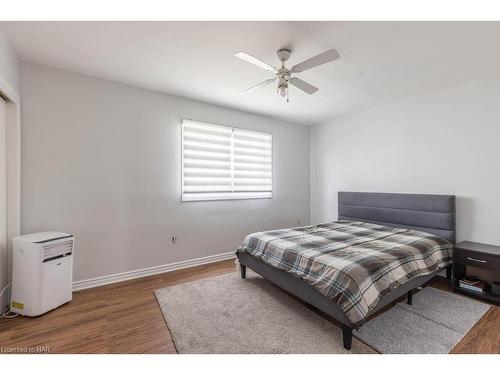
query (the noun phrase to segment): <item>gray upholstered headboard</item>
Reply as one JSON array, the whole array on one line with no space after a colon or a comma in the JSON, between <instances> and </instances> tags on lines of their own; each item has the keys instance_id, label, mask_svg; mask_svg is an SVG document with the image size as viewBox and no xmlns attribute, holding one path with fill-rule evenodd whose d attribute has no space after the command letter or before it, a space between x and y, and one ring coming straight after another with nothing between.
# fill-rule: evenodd
<instances>
[{"instance_id":1,"label":"gray upholstered headboard","mask_svg":"<svg viewBox=\"0 0 500 375\"><path fill-rule=\"evenodd\" d=\"M413 229L438 235L455 243L455 195L447 195L411 194L387 193L344 192L338 192L338 220L354 220L396 227Z\"/></svg>"}]
</instances>

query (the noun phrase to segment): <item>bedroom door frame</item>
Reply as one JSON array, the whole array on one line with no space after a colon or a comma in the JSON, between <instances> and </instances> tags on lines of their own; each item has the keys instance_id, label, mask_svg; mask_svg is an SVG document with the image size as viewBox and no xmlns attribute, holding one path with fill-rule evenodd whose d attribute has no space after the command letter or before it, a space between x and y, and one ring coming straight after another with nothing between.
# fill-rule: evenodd
<instances>
[{"instance_id":1,"label":"bedroom door frame","mask_svg":"<svg viewBox=\"0 0 500 375\"><path fill-rule=\"evenodd\" d=\"M0 94L3 98L5 102L5 140L6 152L5 156L6 170L6 238L7 244L4 254L0 254L0 258L1 262L0 267L0 290L12 280L11 273L12 246L11 241L12 237L19 235L21 226L21 130L20 97L16 90L15 91L1 75L0 77ZM5 306L10 297L10 289L1 297L0 306Z\"/></svg>"},{"instance_id":2,"label":"bedroom door frame","mask_svg":"<svg viewBox=\"0 0 500 375\"><path fill-rule=\"evenodd\" d=\"M0 94L0 264L5 265L0 268L0 290L6 284L7 274L7 230L6 203L7 202L6 193L7 184L6 181L7 174L6 167L7 169L6 158L6 100L4 100L3 95Z\"/></svg>"}]
</instances>

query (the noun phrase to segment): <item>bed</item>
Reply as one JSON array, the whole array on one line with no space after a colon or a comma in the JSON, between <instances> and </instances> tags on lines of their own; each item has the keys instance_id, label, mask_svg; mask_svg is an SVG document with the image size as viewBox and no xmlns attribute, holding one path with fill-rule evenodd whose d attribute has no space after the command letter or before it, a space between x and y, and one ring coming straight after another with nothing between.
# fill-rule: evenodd
<instances>
[{"instance_id":1,"label":"bed","mask_svg":"<svg viewBox=\"0 0 500 375\"><path fill-rule=\"evenodd\" d=\"M444 269L449 279L451 275L451 254L455 238L455 197L450 195L406 194L350 192L338 192L338 221L303 227L255 233L246 237L237 252L242 278L246 275L247 266L269 281L333 318L342 324L344 349L351 350L353 329L357 329L376 312L407 294L409 304L413 290L423 285Z\"/></svg>"}]
</instances>

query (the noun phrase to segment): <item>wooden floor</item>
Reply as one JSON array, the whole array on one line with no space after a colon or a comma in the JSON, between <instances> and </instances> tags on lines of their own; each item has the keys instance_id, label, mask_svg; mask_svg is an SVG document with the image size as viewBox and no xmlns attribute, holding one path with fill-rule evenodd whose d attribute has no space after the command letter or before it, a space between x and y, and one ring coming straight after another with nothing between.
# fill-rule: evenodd
<instances>
[{"instance_id":1,"label":"wooden floor","mask_svg":"<svg viewBox=\"0 0 500 375\"><path fill-rule=\"evenodd\" d=\"M216 263L90 289L74 293L72 302L44 315L36 318L21 317L0 320L0 353L13 352L43 352L49 350L53 353L176 353L175 348L153 293L155 289L212 276L235 271L234 260ZM500 353L500 307L493 307L453 350L452 353ZM435 287L450 290L448 282L441 278L435 278L430 284Z\"/></svg>"}]
</instances>

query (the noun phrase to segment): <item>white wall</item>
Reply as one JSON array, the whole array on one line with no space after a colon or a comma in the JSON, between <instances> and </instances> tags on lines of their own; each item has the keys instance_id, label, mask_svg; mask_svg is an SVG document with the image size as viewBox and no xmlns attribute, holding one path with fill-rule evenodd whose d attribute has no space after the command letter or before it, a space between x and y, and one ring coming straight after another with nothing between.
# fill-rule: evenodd
<instances>
[{"instance_id":1,"label":"white wall","mask_svg":"<svg viewBox=\"0 0 500 375\"><path fill-rule=\"evenodd\" d=\"M79 280L234 251L246 234L262 230L296 225L298 220L308 224L310 210L309 127L266 118L112 82L27 63L21 63L22 120L22 233L49 229L73 233L77 237L74 272L74 279ZM272 200L216 201L212 202L181 202L181 153L181 118L187 118L272 132L274 145L274 196ZM170 239L172 235L178 235L178 243L173 245Z\"/></svg>"},{"instance_id":2,"label":"white wall","mask_svg":"<svg viewBox=\"0 0 500 375\"><path fill-rule=\"evenodd\" d=\"M311 222L319 222L337 218L337 192L343 190L360 191L453 194L457 195L457 239L478 241L500 245L500 78L496 76L414 97L338 119L312 128L311 136Z\"/></svg>"},{"instance_id":3,"label":"white wall","mask_svg":"<svg viewBox=\"0 0 500 375\"><path fill-rule=\"evenodd\" d=\"M361 112L310 128L59 70L23 62L21 66L21 92L23 96L22 208L22 231L27 232L50 229L75 233L78 239L75 261L75 280L79 280L233 251L245 234L255 231L309 223L309 207L312 223L337 218L337 195L338 190L457 194L457 220L458 238L500 244L500 232L497 228L500 217L500 149L497 145L500 134L500 77L490 77L418 96ZM274 200L263 200L180 203L180 121L182 117L273 132L274 138ZM172 234L180 239L175 246L170 241ZM309 151L311 151L311 172L309 177Z\"/></svg>"}]
</instances>

